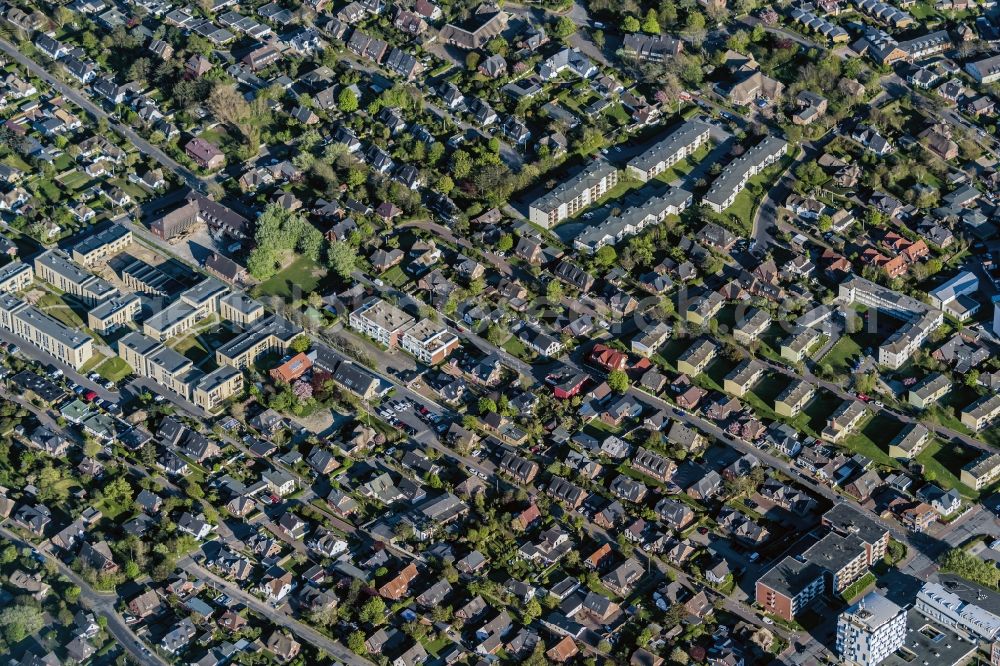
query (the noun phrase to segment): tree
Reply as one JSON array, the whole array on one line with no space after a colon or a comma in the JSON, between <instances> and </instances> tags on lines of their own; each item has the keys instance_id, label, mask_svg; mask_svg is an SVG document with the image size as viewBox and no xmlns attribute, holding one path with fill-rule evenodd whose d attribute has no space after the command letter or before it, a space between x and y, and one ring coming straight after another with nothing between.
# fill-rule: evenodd
<instances>
[{"instance_id":1,"label":"tree","mask_svg":"<svg viewBox=\"0 0 1000 666\"><path fill-rule=\"evenodd\" d=\"M125 477L118 477L106 485L103 490L104 497L119 507L130 508L133 498L133 487Z\"/></svg>"},{"instance_id":2,"label":"tree","mask_svg":"<svg viewBox=\"0 0 1000 666\"><path fill-rule=\"evenodd\" d=\"M607 381L608 387L612 390L618 393L625 393L630 388L630 381L626 372L622 370L613 370L608 374Z\"/></svg>"},{"instance_id":3,"label":"tree","mask_svg":"<svg viewBox=\"0 0 1000 666\"><path fill-rule=\"evenodd\" d=\"M44 617L41 610L32 606L20 605L15 605L4 609L0 614L0 626L8 643L13 644L18 643L27 637L41 630L44 625Z\"/></svg>"},{"instance_id":4,"label":"tree","mask_svg":"<svg viewBox=\"0 0 1000 666\"><path fill-rule=\"evenodd\" d=\"M641 27L640 21L636 16L628 15L623 18L621 25L622 30L628 33L635 33L639 31Z\"/></svg>"},{"instance_id":5,"label":"tree","mask_svg":"<svg viewBox=\"0 0 1000 666\"><path fill-rule=\"evenodd\" d=\"M386 609L385 602L379 597L373 597L364 603L359 612L359 619L364 622L377 626L385 623L386 617Z\"/></svg>"},{"instance_id":6,"label":"tree","mask_svg":"<svg viewBox=\"0 0 1000 666\"><path fill-rule=\"evenodd\" d=\"M468 70L472 71L476 70L481 59L480 53L474 51L470 51L466 56L465 63Z\"/></svg>"},{"instance_id":7,"label":"tree","mask_svg":"<svg viewBox=\"0 0 1000 666\"><path fill-rule=\"evenodd\" d=\"M511 234L503 234L500 238L497 243L497 250L501 252L507 252L511 250L514 245L513 238Z\"/></svg>"},{"instance_id":8,"label":"tree","mask_svg":"<svg viewBox=\"0 0 1000 666\"><path fill-rule=\"evenodd\" d=\"M609 267L614 263L617 258L617 254L613 246L609 245L605 245L599 248L595 254L595 262L604 268Z\"/></svg>"},{"instance_id":9,"label":"tree","mask_svg":"<svg viewBox=\"0 0 1000 666\"><path fill-rule=\"evenodd\" d=\"M563 288L562 283L557 280L550 280L547 285L546 290L546 296L549 301L553 303L557 303L561 301L563 294Z\"/></svg>"},{"instance_id":10,"label":"tree","mask_svg":"<svg viewBox=\"0 0 1000 666\"><path fill-rule=\"evenodd\" d=\"M355 92L349 87L344 87L340 92L338 96L338 109L345 113L352 113L358 109L358 98Z\"/></svg>"},{"instance_id":11,"label":"tree","mask_svg":"<svg viewBox=\"0 0 1000 666\"><path fill-rule=\"evenodd\" d=\"M301 334L292 340L290 346L292 350L298 353L304 352L310 348L311 344L310 338L306 334Z\"/></svg>"},{"instance_id":12,"label":"tree","mask_svg":"<svg viewBox=\"0 0 1000 666\"><path fill-rule=\"evenodd\" d=\"M658 16L654 9L650 8L647 13L642 24L642 32L649 34L660 34L661 30L659 23Z\"/></svg>"},{"instance_id":13,"label":"tree","mask_svg":"<svg viewBox=\"0 0 1000 666\"><path fill-rule=\"evenodd\" d=\"M603 50L606 41L605 34L603 30L594 30L591 36L594 43L599 49Z\"/></svg>"},{"instance_id":14,"label":"tree","mask_svg":"<svg viewBox=\"0 0 1000 666\"><path fill-rule=\"evenodd\" d=\"M561 16L552 27L552 35L558 39L565 39L577 31L577 25L568 16Z\"/></svg>"},{"instance_id":15,"label":"tree","mask_svg":"<svg viewBox=\"0 0 1000 666\"><path fill-rule=\"evenodd\" d=\"M0 551L0 565L7 565L14 562L17 558L17 551L14 545L9 544Z\"/></svg>"},{"instance_id":16,"label":"tree","mask_svg":"<svg viewBox=\"0 0 1000 666\"><path fill-rule=\"evenodd\" d=\"M477 406L479 414L485 414L497 412L497 406L495 401L487 397L481 397L478 401Z\"/></svg>"},{"instance_id":17,"label":"tree","mask_svg":"<svg viewBox=\"0 0 1000 666\"><path fill-rule=\"evenodd\" d=\"M542 611L540 604L536 598L532 597L522 609L522 618L525 624L530 624L541 615Z\"/></svg>"},{"instance_id":18,"label":"tree","mask_svg":"<svg viewBox=\"0 0 1000 666\"><path fill-rule=\"evenodd\" d=\"M360 656L366 655L367 653L366 641L364 632L357 630L351 633L348 637L347 644L348 648L356 654Z\"/></svg>"}]
</instances>

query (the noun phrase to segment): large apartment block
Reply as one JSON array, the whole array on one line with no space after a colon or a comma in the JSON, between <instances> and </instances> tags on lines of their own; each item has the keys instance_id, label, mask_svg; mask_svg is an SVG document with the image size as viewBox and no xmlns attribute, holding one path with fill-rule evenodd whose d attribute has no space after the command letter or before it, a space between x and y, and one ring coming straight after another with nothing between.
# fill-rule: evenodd
<instances>
[{"instance_id":1,"label":"large apartment block","mask_svg":"<svg viewBox=\"0 0 1000 666\"><path fill-rule=\"evenodd\" d=\"M668 136L628 162L627 171L630 175L644 182L650 180L693 153L701 146L709 142L710 136L710 128L707 124L696 121L688 121L676 129Z\"/></svg>"},{"instance_id":2,"label":"large apartment block","mask_svg":"<svg viewBox=\"0 0 1000 666\"><path fill-rule=\"evenodd\" d=\"M402 336L401 345L402 349L415 357L420 361L428 365L434 365L443 361L459 346L459 338L445 327L429 319L424 319L405 331Z\"/></svg>"},{"instance_id":3,"label":"large apartment block","mask_svg":"<svg viewBox=\"0 0 1000 666\"><path fill-rule=\"evenodd\" d=\"M93 355L93 338L69 328L57 320L45 314L12 295L0 293L0 326L32 344L75 369L79 370Z\"/></svg>"},{"instance_id":4,"label":"large apartment block","mask_svg":"<svg viewBox=\"0 0 1000 666\"><path fill-rule=\"evenodd\" d=\"M909 404L919 409L926 409L938 401L951 390L952 383L948 377L940 373L935 373L928 376L910 388L908 395L908 400Z\"/></svg>"},{"instance_id":5,"label":"large apartment block","mask_svg":"<svg viewBox=\"0 0 1000 666\"><path fill-rule=\"evenodd\" d=\"M283 353L287 351L293 339L303 332L299 327L277 315L257 321L251 328L216 350L216 360L218 365L229 365L239 369L245 369L268 353Z\"/></svg>"},{"instance_id":6,"label":"large apartment block","mask_svg":"<svg viewBox=\"0 0 1000 666\"><path fill-rule=\"evenodd\" d=\"M828 424L822 431L821 436L829 442L836 443L851 432L868 413L863 402L855 400L846 400L829 417Z\"/></svg>"},{"instance_id":7,"label":"large apartment block","mask_svg":"<svg viewBox=\"0 0 1000 666\"><path fill-rule=\"evenodd\" d=\"M776 396L774 411L778 414L790 418L795 418L806 406L815 394L815 387L811 384L803 380L794 380L783 390Z\"/></svg>"},{"instance_id":8,"label":"large apartment block","mask_svg":"<svg viewBox=\"0 0 1000 666\"><path fill-rule=\"evenodd\" d=\"M415 322L414 318L398 308L378 298L373 298L349 314L349 326L387 347L394 347L398 346L404 332L412 326Z\"/></svg>"},{"instance_id":9,"label":"large apartment block","mask_svg":"<svg viewBox=\"0 0 1000 666\"><path fill-rule=\"evenodd\" d=\"M119 224L114 224L108 228L92 235L73 246L72 251L73 260L86 267L90 267L125 250L131 243L133 239L132 231Z\"/></svg>"},{"instance_id":10,"label":"large apartment block","mask_svg":"<svg viewBox=\"0 0 1000 666\"><path fill-rule=\"evenodd\" d=\"M211 411L225 400L243 390L244 377L241 371L225 364L207 375L196 368L189 359L158 341L136 332L131 332L121 338L118 343L119 356L131 366L137 374L152 380L206 410Z\"/></svg>"},{"instance_id":11,"label":"large apartment block","mask_svg":"<svg viewBox=\"0 0 1000 666\"><path fill-rule=\"evenodd\" d=\"M33 271L30 265L19 261L14 261L3 266L0 270L0 292L10 293L14 293L22 291L30 285L33 279Z\"/></svg>"},{"instance_id":12,"label":"large apartment block","mask_svg":"<svg viewBox=\"0 0 1000 666\"><path fill-rule=\"evenodd\" d=\"M838 503L824 514L821 520L822 524L834 532L844 536L852 534L857 535L863 542L869 567L885 556L889 538L889 530L883 525L868 515L845 503Z\"/></svg>"},{"instance_id":13,"label":"large apartment block","mask_svg":"<svg viewBox=\"0 0 1000 666\"><path fill-rule=\"evenodd\" d=\"M859 535L851 533L846 535L831 532L804 552L803 559L819 566L825 571L825 577L829 584L829 590L833 593L840 593L868 572L870 563L865 542Z\"/></svg>"},{"instance_id":14,"label":"large apartment block","mask_svg":"<svg viewBox=\"0 0 1000 666\"><path fill-rule=\"evenodd\" d=\"M728 164L714 181L703 199L704 203L717 212L721 212L733 204L736 198L751 178L779 160L787 152L788 143L779 137L769 136Z\"/></svg>"},{"instance_id":15,"label":"large apartment block","mask_svg":"<svg viewBox=\"0 0 1000 666\"><path fill-rule=\"evenodd\" d=\"M619 175L618 169L603 159L596 159L589 163L582 172L565 181L543 196L531 203L529 209L529 219L534 223L546 228L550 228L599 200L618 183Z\"/></svg>"},{"instance_id":16,"label":"large apartment block","mask_svg":"<svg viewBox=\"0 0 1000 666\"><path fill-rule=\"evenodd\" d=\"M218 313L220 300L230 292L225 285L215 278L205 278L200 283L181 293L178 299L143 322L143 331L145 335L162 342L183 333L208 316Z\"/></svg>"},{"instance_id":17,"label":"large apartment block","mask_svg":"<svg viewBox=\"0 0 1000 666\"><path fill-rule=\"evenodd\" d=\"M615 245L627 238L640 233L649 226L663 222L668 215L678 215L689 207L693 201L693 194L682 188L672 188L662 196L654 196L637 206L629 208L620 214L611 216L598 224L586 227L574 240L574 247L582 252L593 254L606 245Z\"/></svg>"},{"instance_id":18,"label":"large apartment block","mask_svg":"<svg viewBox=\"0 0 1000 666\"><path fill-rule=\"evenodd\" d=\"M51 249L37 256L34 261L35 274L41 279L62 291L78 297L88 304L97 304L117 294L117 289L105 280L87 271L70 259L66 253L58 249Z\"/></svg>"},{"instance_id":19,"label":"large apartment block","mask_svg":"<svg viewBox=\"0 0 1000 666\"><path fill-rule=\"evenodd\" d=\"M836 640L836 651L845 663L863 666L874 666L882 662L903 646L906 636L906 610L876 592L871 592L858 602L845 610L838 618Z\"/></svg>"},{"instance_id":20,"label":"large apartment block","mask_svg":"<svg viewBox=\"0 0 1000 666\"><path fill-rule=\"evenodd\" d=\"M824 570L815 564L787 556L757 580L755 586L755 600L766 612L790 622L816 598L825 591Z\"/></svg>"}]
</instances>

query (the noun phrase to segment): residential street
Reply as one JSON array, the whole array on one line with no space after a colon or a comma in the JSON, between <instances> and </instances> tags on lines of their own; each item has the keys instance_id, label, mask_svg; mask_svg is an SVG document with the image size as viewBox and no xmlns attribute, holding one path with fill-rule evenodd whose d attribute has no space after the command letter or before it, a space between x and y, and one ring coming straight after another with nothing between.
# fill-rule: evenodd
<instances>
[{"instance_id":1,"label":"residential street","mask_svg":"<svg viewBox=\"0 0 1000 666\"><path fill-rule=\"evenodd\" d=\"M81 589L80 603L95 613L104 617L107 621L107 629L129 654L141 664L156 664L160 666L169 666L159 656L147 649L125 622L115 609L119 597L113 592L97 592L73 571L50 553L47 542L38 550L47 561L54 563L60 573ZM24 541L14 533L0 525L0 536L22 548L34 548L31 544Z\"/></svg>"}]
</instances>

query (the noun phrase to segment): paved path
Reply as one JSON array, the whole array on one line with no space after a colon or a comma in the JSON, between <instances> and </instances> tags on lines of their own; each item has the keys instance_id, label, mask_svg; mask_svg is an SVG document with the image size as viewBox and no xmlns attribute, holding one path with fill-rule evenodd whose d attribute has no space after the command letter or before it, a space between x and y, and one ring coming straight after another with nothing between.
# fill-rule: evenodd
<instances>
[{"instance_id":1,"label":"paved path","mask_svg":"<svg viewBox=\"0 0 1000 666\"><path fill-rule=\"evenodd\" d=\"M81 591L79 603L95 613L106 618L108 631L139 664L156 664L160 666L169 666L162 659L150 652L116 611L115 606L119 596L112 592L100 592L95 590L71 569L51 554L43 545L36 550L48 561L55 565L60 574L72 581ZM0 535L15 545L34 549L33 545L21 539L18 535L3 527L0 527Z\"/></svg>"}]
</instances>

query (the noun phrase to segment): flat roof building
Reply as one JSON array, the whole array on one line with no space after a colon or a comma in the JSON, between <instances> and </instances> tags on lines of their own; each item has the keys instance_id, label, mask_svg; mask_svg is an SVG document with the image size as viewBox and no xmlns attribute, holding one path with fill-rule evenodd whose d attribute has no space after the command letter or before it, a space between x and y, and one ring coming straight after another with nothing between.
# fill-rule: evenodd
<instances>
[{"instance_id":1,"label":"flat roof building","mask_svg":"<svg viewBox=\"0 0 1000 666\"><path fill-rule=\"evenodd\" d=\"M415 324L414 318L398 308L379 298L373 298L349 314L349 327L388 347L394 347L398 346L403 332Z\"/></svg>"},{"instance_id":2,"label":"flat roof building","mask_svg":"<svg viewBox=\"0 0 1000 666\"><path fill-rule=\"evenodd\" d=\"M21 261L13 261L0 268L0 292L13 293L22 291L30 285L34 276L31 266Z\"/></svg>"},{"instance_id":3,"label":"flat roof building","mask_svg":"<svg viewBox=\"0 0 1000 666\"><path fill-rule=\"evenodd\" d=\"M716 212L721 212L730 207L751 178L779 160L786 153L788 145L786 140L773 136L768 136L728 164L713 182L702 201Z\"/></svg>"},{"instance_id":4,"label":"flat roof building","mask_svg":"<svg viewBox=\"0 0 1000 666\"><path fill-rule=\"evenodd\" d=\"M37 256L34 261L34 269L37 276L62 291L78 297L86 303L92 305L103 301L117 294L117 290L108 282L87 271L72 261L64 251L57 249L50 249Z\"/></svg>"},{"instance_id":5,"label":"flat roof building","mask_svg":"<svg viewBox=\"0 0 1000 666\"><path fill-rule=\"evenodd\" d=\"M131 244L133 237L132 231L119 224L112 224L111 226L90 236L73 246L72 255L75 262L87 267L91 267L103 260L120 253Z\"/></svg>"},{"instance_id":6,"label":"flat roof building","mask_svg":"<svg viewBox=\"0 0 1000 666\"><path fill-rule=\"evenodd\" d=\"M425 364L434 365L443 361L459 346L459 338L444 326L428 318L426 318L404 331L401 341L401 346L403 350L411 354Z\"/></svg>"},{"instance_id":7,"label":"flat roof building","mask_svg":"<svg viewBox=\"0 0 1000 666\"><path fill-rule=\"evenodd\" d=\"M105 301L88 311L88 327L102 334L106 334L135 320L141 310L141 299L133 293L114 297Z\"/></svg>"},{"instance_id":8,"label":"flat roof building","mask_svg":"<svg viewBox=\"0 0 1000 666\"><path fill-rule=\"evenodd\" d=\"M93 356L93 338L68 327L11 294L3 293L0 297L0 326L73 368L78 370Z\"/></svg>"},{"instance_id":9,"label":"flat roof building","mask_svg":"<svg viewBox=\"0 0 1000 666\"><path fill-rule=\"evenodd\" d=\"M905 643L907 623L905 610L877 592L871 592L858 602L841 613L837 621L836 651L844 662L861 666L875 666L883 661Z\"/></svg>"},{"instance_id":10,"label":"flat roof building","mask_svg":"<svg viewBox=\"0 0 1000 666\"><path fill-rule=\"evenodd\" d=\"M755 600L766 612L790 622L817 597L822 594L825 588L823 569L812 562L805 562L787 556L759 578L755 585Z\"/></svg>"}]
</instances>

